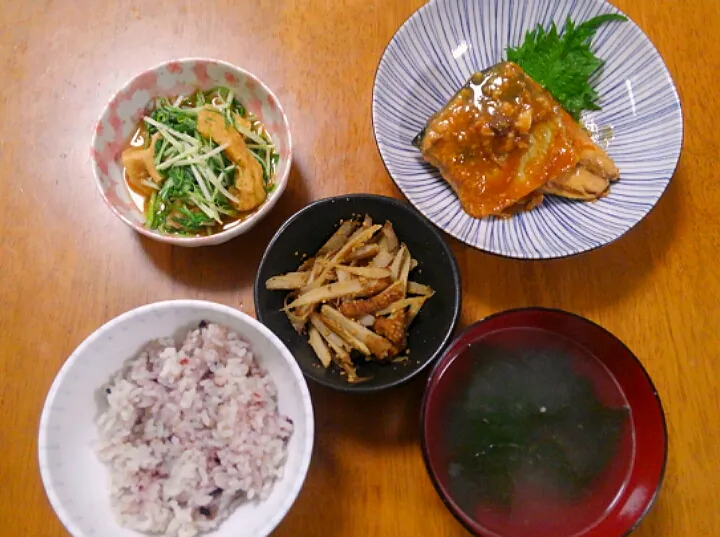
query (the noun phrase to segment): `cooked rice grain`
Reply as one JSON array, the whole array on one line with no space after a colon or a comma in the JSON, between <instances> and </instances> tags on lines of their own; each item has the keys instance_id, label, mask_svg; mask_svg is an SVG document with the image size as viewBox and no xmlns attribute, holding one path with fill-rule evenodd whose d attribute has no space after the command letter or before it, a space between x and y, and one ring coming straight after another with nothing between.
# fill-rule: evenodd
<instances>
[{"instance_id":1,"label":"cooked rice grain","mask_svg":"<svg viewBox=\"0 0 720 537\"><path fill-rule=\"evenodd\" d=\"M152 342L104 387L109 408L99 416L100 441L97 455L109 466L112 504L121 525L137 531L187 537L215 528L243 501L267 499L275 481L281 477L287 454L287 444L293 430L292 420L278 413L275 384L255 359L248 344L226 328L202 322L199 328L188 333L179 350L171 339L160 339Z\"/></svg>"}]
</instances>

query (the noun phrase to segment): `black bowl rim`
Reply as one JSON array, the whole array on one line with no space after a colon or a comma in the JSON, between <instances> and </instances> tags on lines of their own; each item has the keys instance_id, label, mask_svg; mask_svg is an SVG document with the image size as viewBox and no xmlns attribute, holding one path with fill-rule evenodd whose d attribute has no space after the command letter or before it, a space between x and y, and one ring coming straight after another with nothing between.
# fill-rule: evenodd
<instances>
[{"instance_id":1,"label":"black bowl rim","mask_svg":"<svg viewBox=\"0 0 720 537\"><path fill-rule=\"evenodd\" d=\"M444 352L457 327L462 305L462 287L457 259L439 230L411 205L391 197L374 194L347 194L323 198L312 202L296 212L285 221L270 241L263 254L257 271L253 289L253 295L256 317L261 323L265 324L263 311L259 304L260 279L260 275L266 262L270 252L287 229L305 214L334 201L363 200L370 200L385 203L416 218L417 222L441 245L450 261L454 291L450 328L437 348L424 363L393 382L376 386L361 384L350 384L340 385L336 383L319 379L310 375L300 366L304 376L311 381L335 390L348 393L372 393L400 386L410 381L434 363Z\"/></svg>"},{"instance_id":2,"label":"black bowl rim","mask_svg":"<svg viewBox=\"0 0 720 537\"><path fill-rule=\"evenodd\" d=\"M669 445L669 436L664 408L658 392L649 374L639 358L629 348L626 344L611 332L599 324L581 315L557 308L551 308L535 306L530 306L505 310L486 316L469 325L460 332L446 348L446 351L451 348L471 330L476 326L497 317L515 314L519 312L530 311L558 313L579 319L604 332L615 340L629 353L645 376L655 396L661 414L664 443L664 458L659 478L654 493L647 506L629 530L619 537L627 537L636 530L655 504L663 484L667 468ZM434 366L428 378L421 405L420 420L420 435L421 449L426 470L436 492L450 513L469 533L478 537L486 537L486 535L477 533L460 517L443 492L431 468L425 436L425 419L428 395L445 353L443 353Z\"/></svg>"},{"instance_id":3,"label":"black bowl rim","mask_svg":"<svg viewBox=\"0 0 720 537\"><path fill-rule=\"evenodd\" d=\"M680 121L680 147L677 159L665 187L651 208L637 221L622 233L608 242L580 251L563 254L532 258L519 257L514 255L496 252L471 244L449 233L430 220L424 213L420 213L434 226L452 238L471 248L496 257L529 263L534 262L543 262L582 256L603 248L619 241L648 217L660 203L672 183L680 163L683 151L685 138L684 116L682 101L677 85L662 55L644 30L631 18L624 12L606 0L602 0L620 14L632 21L646 38L661 60L667 74L677 101L679 105ZM390 171L379 147L375 122L374 106L378 72L387 52L402 28L422 10L426 9L430 2L428 2L411 13L393 34L383 50L375 70L370 102L370 112L373 136L378 154L387 174L395 186L412 207L419 211L414 204L404 193Z\"/></svg>"}]
</instances>

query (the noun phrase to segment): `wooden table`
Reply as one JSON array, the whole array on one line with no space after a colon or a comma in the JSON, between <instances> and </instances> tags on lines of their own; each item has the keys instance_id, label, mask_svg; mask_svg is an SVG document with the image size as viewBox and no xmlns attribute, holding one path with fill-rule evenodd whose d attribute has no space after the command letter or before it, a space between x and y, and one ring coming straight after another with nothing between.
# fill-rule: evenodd
<instances>
[{"instance_id":1,"label":"wooden table","mask_svg":"<svg viewBox=\"0 0 720 537\"><path fill-rule=\"evenodd\" d=\"M308 0L175 2L32 0L0 6L0 196L0 419L0 533L7 536L50 537L66 535L45 498L36 463L37 424L45 395L62 362L91 331L121 312L146 303L173 298L204 298L253 312L251 288L260 256L270 237L287 217L313 199L348 192L369 192L399 196L382 165L372 135L370 109L373 74L384 47L399 26L422 1ZM720 269L720 181L718 177L720 102L718 95L720 4L717 0L616 0L657 45L678 85L685 113L685 145L676 177L654 211L620 241L587 255L553 262L521 262L489 256L450 240L463 273L463 324L507 308L534 305L565 308L601 323L627 343L642 359L664 400L670 436L670 455L664 487L657 504L637 532L638 537L708 537L720 534L720 397L716 385L720 377ZM250 235L216 248L196 250L175 248L141 238L119 221L102 203L92 177L88 148L94 124L110 94L137 72L165 59L193 55L223 58L256 73L274 89L288 113L296 143L296 159L288 189L270 217ZM307 482L294 507L275 533L277 537L427 536L445 537L466 535L437 497L427 477L418 444L418 413L424 378L403 388L374 396L347 396L311 386L317 421L316 447Z\"/></svg>"}]
</instances>

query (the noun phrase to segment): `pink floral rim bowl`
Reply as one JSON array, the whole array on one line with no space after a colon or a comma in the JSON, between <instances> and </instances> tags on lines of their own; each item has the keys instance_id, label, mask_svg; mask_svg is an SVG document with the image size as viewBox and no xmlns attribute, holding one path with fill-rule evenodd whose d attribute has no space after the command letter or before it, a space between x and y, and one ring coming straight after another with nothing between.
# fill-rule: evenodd
<instances>
[{"instance_id":1,"label":"pink floral rim bowl","mask_svg":"<svg viewBox=\"0 0 720 537\"><path fill-rule=\"evenodd\" d=\"M91 148L91 157L96 183L106 203L120 219L139 233L162 242L189 247L220 244L248 231L270 211L286 188L292 159L292 143L288 121L277 98L268 87L252 74L231 64L218 60L199 58L187 58L166 62L146 70L131 80L110 99L96 125ZM228 87L248 110L256 115L270 133L280 158L275 170L274 181L275 187L261 207L240 223L213 235L193 237L172 236L149 229L144 225L144 215L133 201L128 187L124 179L121 155L141 119L152 106L155 99L162 96L188 95L199 89L207 91L218 86Z\"/></svg>"}]
</instances>

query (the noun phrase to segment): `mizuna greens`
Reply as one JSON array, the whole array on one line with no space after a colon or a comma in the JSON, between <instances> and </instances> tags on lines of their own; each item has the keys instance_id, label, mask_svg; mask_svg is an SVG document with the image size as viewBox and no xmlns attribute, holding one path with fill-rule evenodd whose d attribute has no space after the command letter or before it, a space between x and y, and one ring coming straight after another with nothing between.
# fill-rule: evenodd
<instances>
[{"instance_id":1,"label":"mizuna greens","mask_svg":"<svg viewBox=\"0 0 720 537\"><path fill-rule=\"evenodd\" d=\"M188 236L213 234L257 208L274 188L273 177L279 157L270 135L260 121L237 100L231 90L221 87L205 92L199 91L188 97L158 98L150 115L144 117L130 147L122 153L128 183L133 191L144 196L145 225L160 232Z\"/></svg>"}]
</instances>

